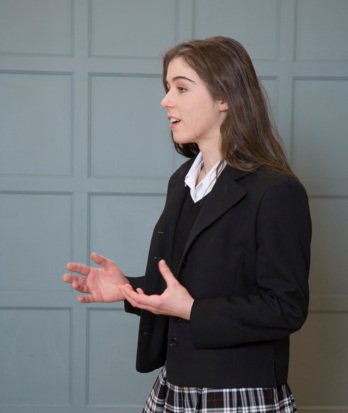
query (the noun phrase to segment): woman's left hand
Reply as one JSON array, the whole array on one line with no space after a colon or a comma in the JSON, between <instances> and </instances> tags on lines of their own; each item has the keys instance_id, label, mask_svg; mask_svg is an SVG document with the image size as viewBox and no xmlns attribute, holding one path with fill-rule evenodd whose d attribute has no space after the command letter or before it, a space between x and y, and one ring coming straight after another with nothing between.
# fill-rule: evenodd
<instances>
[{"instance_id":1,"label":"woman's left hand","mask_svg":"<svg viewBox=\"0 0 348 413\"><path fill-rule=\"evenodd\" d=\"M180 284L171 271L164 260L160 260L158 265L160 273L161 273L166 283L167 287L161 295L146 295L143 290L139 288L135 290L128 284L119 287L122 291L125 298L132 306L138 308L160 315L165 315L178 317L184 319L189 320L192 307L194 300L185 287Z\"/></svg>"}]
</instances>

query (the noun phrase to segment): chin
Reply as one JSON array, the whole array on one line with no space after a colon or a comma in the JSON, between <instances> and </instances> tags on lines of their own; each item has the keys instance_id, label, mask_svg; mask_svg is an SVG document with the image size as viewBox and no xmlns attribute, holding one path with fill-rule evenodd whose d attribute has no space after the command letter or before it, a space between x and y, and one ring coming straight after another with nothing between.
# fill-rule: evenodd
<instances>
[{"instance_id":1,"label":"chin","mask_svg":"<svg viewBox=\"0 0 348 413\"><path fill-rule=\"evenodd\" d=\"M194 138L184 137L179 137L172 134L172 138L175 143L180 145L187 144L192 144L197 143L195 139Z\"/></svg>"}]
</instances>

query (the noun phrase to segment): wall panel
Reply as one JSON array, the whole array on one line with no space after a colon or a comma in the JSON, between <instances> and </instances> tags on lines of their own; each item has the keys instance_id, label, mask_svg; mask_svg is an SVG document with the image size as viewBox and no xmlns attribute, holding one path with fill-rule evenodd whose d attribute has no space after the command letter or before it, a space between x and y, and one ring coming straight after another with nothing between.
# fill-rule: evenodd
<instances>
[{"instance_id":1,"label":"wall panel","mask_svg":"<svg viewBox=\"0 0 348 413\"><path fill-rule=\"evenodd\" d=\"M206 0L194 0L195 10L193 28L194 26L194 37L207 37L217 35L224 35L238 39L244 44L254 59L268 59L272 60L277 58L279 51L280 2L276 0L263 0L262 2L255 0L218 0L214 1Z\"/></svg>"},{"instance_id":2,"label":"wall panel","mask_svg":"<svg viewBox=\"0 0 348 413\"><path fill-rule=\"evenodd\" d=\"M326 195L348 195L348 187L344 184L348 178L348 165L346 161L348 120L348 78L306 78L304 79L295 79L293 105L294 109L293 122L293 146L292 151L294 167L307 184L310 191Z\"/></svg>"},{"instance_id":3,"label":"wall panel","mask_svg":"<svg viewBox=\"0 0 348 413\"><path fill-rule=\"evenodd\" d=\"M298 400L306 407L303 411L318 412L326 412L347 411L347 399L346 372L342 365L346 366L348 362L347 348L348 344L348 336L347 331L348 315L347 311L341 312L316 311L311 313L305 328L296 334L292 341L292 371L297 371L296 377L292 381L292 386Z\"/></svg>"},{"instance_id":4,"label":"wall panel","mask_svg":"<svg viewBox=\"0 0 348 413\"><path fill-rule=\"evenodd\" d=\"M71 257L72 245L72 204L71 195L67 194L21 193L0 193L0 243L1 259L0 290L5 291L65 291L61 281L62 262Z\"/></svg>"},{"instance_id":5,"label":"wall panel","mask_svg":"<svg viewBox=\"0 0 348 413\"><path fill-rule=\"evenodd\" d=\"M122 0L90 0L90 37L91 43L90 52L91 56L108 57L140 57L151 58L158 57L162 51L176 40L177 14L178 1L174 0L147 0L145 3L137 0L129 0L126 2Z\"/></svg>"},{"instance_id":6,"label":"wall panel","mask_svg":"<svg viewBox=\"0 0 348 413\"><path fill-rule=\"evenodd\" d=\"M260 79L265 92L265 97L273 120L276 124L278 121L278 117L279 95L279 79L276 77L272 77L260 76Z\"/></svg>"},{"instance_id":7,"label":"wall panel","mask_svg":"<svg viewBox=\"0 0 348 413\"><path fill-rule=\"evenodd\" d=\"M151 374L140 375L135 372L135 361L138 320L132 316L125 314L122 308L117 310L113 309L91 309L88 313L88 332L89 336L88 363L88 384L87 403L88 407L111 405L117 407L122 411L122 406L133 405L142 405L148 394L155 379L155 372ZM110 379L106 383L104 379L105 375ZM146 381L148 388L143 385Z\"/></svg>"},{"instance_id":8,"label":"wall panel","mask_svg":"<svg viewBox=\"0 0 348 413\"><path fill-rule=\"evenodd\" d=\"M313 224L312 263L310 279L312 294L328 295L341 294L348 294L347 262L348 240L348 197L343 198L317 198L311 199L311 208Z\"/></svg>"},{"instance_id":9,"label":"wall panel","mask_svg":"<svg viewBox=\"0 0 348 413\"><path fill-rule=\"evenodd\" d=\"M296 3L296 15L297 19L296 32L296 60L307 61L348 61L348 43L342 39L348 39L348 2L345 0L332 0L329 2L325 0L298 0Z\"/></svg>"},{"instance_id":10,"label":"wall panel","mask_svg":"<svg viewBox=\"0 0 348 413\"><path fill-rule=\"evenodd\" d=\"M70 175L72 170L72 111L73 107L72 96L72 75L55 73L15 72L0 72L0 132L1 136L0 147L0 173L14 175Z\"/></svg>"},{"instance_id":11,"label":"wall panel","mask_svg":"<svg viewBox=\"0 0 348 413\"><path fill-rule=\"evenodd\" d=\"M13 54L36 55L71 55L73 51L73 0L1 0L0 5L0 53Z\"/></svg>"},{"instance_id":12,"label":"wall panel","mask_svg":"<svg viewBox=\"0 0 348 413\"><path fill-rule=\"evenodd\" d=\"M164 196L153 194L144 195L136 194L132 195L120 194L92 194L90 198L90 250L102 251L109 256L115 257L120 267L126 269L129 275L143 275L145 268L147 256L147 251L153 228L163 208L164 202Z\"/></svg>"},{"instance_id":13,"label":"wall panel","mask_svg":"<svg viewBox=\"0 0 348 413\"><path fill-rule=\"evenodd\" d=\"M111 76L93 75L90 80L91 89L90 96L90 141L91 175L99 177L108 176L118 177L123 176L136 178L168 176L173 168L173 154L167 120L164 114L164 110L160 108L160 102L164 95L159 76L136 75L130 76L120 74Z\"/></svg>"},{"instance_id":14,"label":"wall panel","mask_svg":"<svg viewBox=\"0 0 348 413\"><path fill-rule=\"evenodd\" d=\"M36 405L44 405L48 408L60 405L69 405L71 398L71 338L70 311L66 309L1 308L0 327L2 335L0 342L0 363L1 367L0 382L0 410L7 411L5 406L25 405L29 406Z\"/></svg>"},{"instance_id":15,"label":"wall panel","mask_svg":"<svg viewBox=\"0 0 348 413\"><path fill-rule=\"evenodd\" d=\"M347 25L348 1L341 0L0 0L0 330L0 413L139 413L155 375L139 375L134 369L138 318L123 313L122 304L93 304L84 306L75 301L75 293L60 281L66 261L89 262L90 251L95 250L116 261L128 275L143 274L152 229L163 207L168 176L184 159L174 153L164 110L159 107L164 94L161 82L161 54L178 40L222 34L234 37L245 45L252 57L263 85L267 91L273 116L280 130L293 167L308 190L313 219L313 232L310 315L303 329L293 336L290 383L294 390L300 413L336 413L348 410L345 374L348 367L346 326L347 320L348 174L346 155L348 151L348 66Z\"/></svg>"}]
</instances>

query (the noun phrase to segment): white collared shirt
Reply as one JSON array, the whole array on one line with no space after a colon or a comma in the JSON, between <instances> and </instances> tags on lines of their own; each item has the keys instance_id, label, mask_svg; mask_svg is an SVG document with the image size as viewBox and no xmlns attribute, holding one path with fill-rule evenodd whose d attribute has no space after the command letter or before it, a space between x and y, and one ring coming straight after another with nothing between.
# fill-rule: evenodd
<instances>
[{"instance_id":1,"label":"white collared shirt","mask_svg":"<svg viewBox=\"0 0 348 413\"><path fill-rule=\"evenodd\" d=\"M189 187L192 200L196 203L209 193L210 193L215 184L217 177L217 169L221 161L219 161L215 164L201 181L196 185L197 180L203 165L203 158L200 152L195 159L192 165L185 178L185 185ZM219 173L220 173L225 166L227 162L224 162Z\"/></svg>"}]
</instances>

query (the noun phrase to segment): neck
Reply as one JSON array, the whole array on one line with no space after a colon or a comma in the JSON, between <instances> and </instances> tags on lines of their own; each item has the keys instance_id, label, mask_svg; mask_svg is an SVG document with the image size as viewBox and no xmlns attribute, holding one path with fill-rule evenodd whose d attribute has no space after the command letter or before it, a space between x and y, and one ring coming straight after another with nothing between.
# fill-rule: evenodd
<instances>
[{"instance_id":1,"label":"neck","mask_svg":"<svg viewBox=\"0 0 348 413\"><path fill-rule=\"evenodd\" d=\"M196 185L198 185L204 178L214 166L217 162L221 161L221 156L220 152L216 146L213 146L209 148L203 148L201 147L199 148L202 155L202 159L203 161L201 169L197 177Z\"/></svg>"},{"instance_id":2,"label":"neck","mask_svg":"<svg viewBox=\"0 0 348 413\"><path fill-rule=\"evenodd\" d=\"M219 161L221 161L222 157L220 152L218 148L214 147L212 148L200 148L201 154L202 152L203 164L203 168L206 174L207 173L208 173L215 164Z\"/></svg>"}]
</instances>

